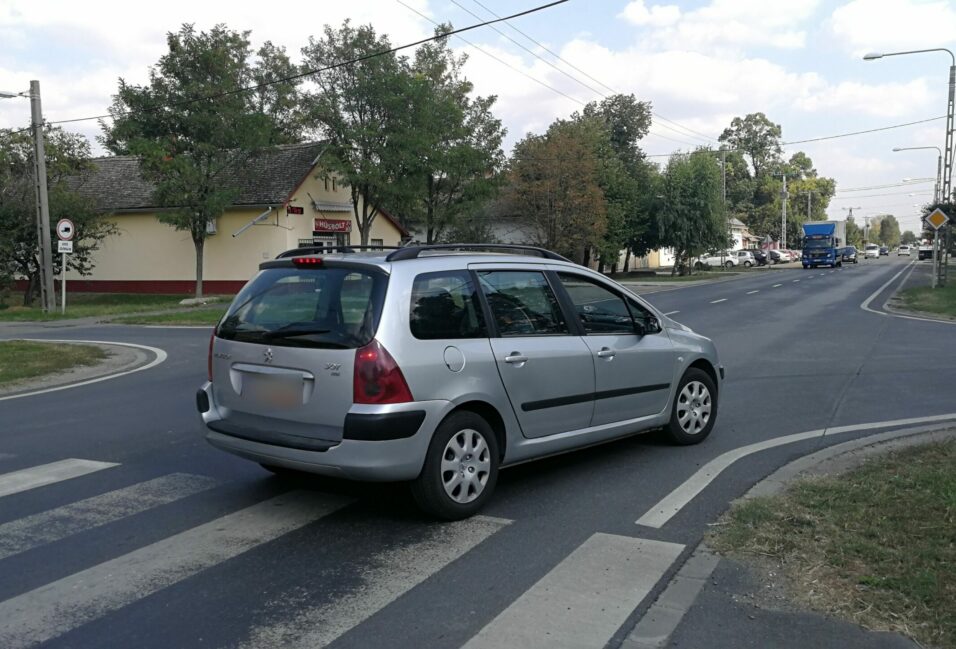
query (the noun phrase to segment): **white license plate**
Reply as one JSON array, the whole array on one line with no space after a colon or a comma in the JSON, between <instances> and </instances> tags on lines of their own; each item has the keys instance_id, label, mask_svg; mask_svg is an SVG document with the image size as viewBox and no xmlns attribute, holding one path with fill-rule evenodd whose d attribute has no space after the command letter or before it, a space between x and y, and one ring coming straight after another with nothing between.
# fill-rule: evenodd
<instances>
[{"instance_id":1,"label":"white license plate","mask_svg":"<svg viewBox=\"0 0 956 649\"><path fill-rule=\"evenodd\" d=\"M249 373L243 379L243 396L260 405L276 408L294 408L302 405L302 380L298 377L292 377L269 375L257 375Z\"/></svg>"}]
</instances>

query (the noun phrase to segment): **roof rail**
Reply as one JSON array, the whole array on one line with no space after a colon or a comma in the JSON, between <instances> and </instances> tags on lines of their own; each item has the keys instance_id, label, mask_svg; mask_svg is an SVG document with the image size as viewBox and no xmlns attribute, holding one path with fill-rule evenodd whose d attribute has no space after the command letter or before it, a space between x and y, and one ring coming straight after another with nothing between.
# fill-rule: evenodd
<instances>
[{"instance_id":1,"label":"roof rail","mask_svg":"<svg viewBox=\"0 0 956 649\"><path fill-rule=\"evenodd\" d=\"M370 245L344 245L342 246L310 246L291 249L280 253L275 259L279 259L305 255L320 254L328 252L354 253L358 250L398 250L402 248L398 246Z\"/></svg>"},{"instance_id":2,"label":"roof rail","mask_svg":"<svg viewBox=\"0 0 956 649\"><path fill-rule=\"evenodd\" d=\"M569 262L570 260L558 254L546 249L534 246L517 244L433 244L429 245L407 246L390 253L386 256L386 261L390 262L417 258L424 252L445 250L450 251L484 251L488 250L505 252L510 251L516 251L535 254L540 257L548 259Z\"/></svg>"}]
</instances>

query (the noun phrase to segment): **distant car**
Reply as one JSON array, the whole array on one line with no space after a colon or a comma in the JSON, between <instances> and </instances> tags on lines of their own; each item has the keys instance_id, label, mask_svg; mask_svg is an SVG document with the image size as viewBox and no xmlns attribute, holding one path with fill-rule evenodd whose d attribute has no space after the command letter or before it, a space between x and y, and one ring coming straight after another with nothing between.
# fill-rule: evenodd
<instances>
[{"instance_id":1,"label":"distant car","mask_svg":"<svg viewBox=\"0 0 956 649\"><path fill-rule=\"evenodd\" d=\"M933 259L933 249L932 245L928 244L918 246L918 260Z\"/></svg>"},{"instance_id":2,"label":"distant car","mask_svg":"<svg viewBox=\"0 0 956 649\"><path fill-rule=\"evenodd\" d=\"M864 258L878 258L880 255L880 247L876 244L866 244L864 251Z\"/></svg>"},{"instance_id":3,"label":"distant car","mask_svg":"<svg viewBox=\"0 0 956 649\"><path fill-rule=\"evenodd\" d=\"M888 256L889 254L889 248L885 246L880 246L879 251L880 256Z\"/></svg>"},{"instance_id":4,"label":"distant car","mask_svg":"<svg viewBox=\"0 0 956 649\"><path fill-rule=\"evenodd\" d=\"M770 251L770 260L773 264L788 263L792 261L789 251L780 249L774 249Z\"/></svg>"},{"instance_id":5,"label":"distant car","mask_svg":"<svg viewBox=\"0 0 956 649\"><path fill-rule=\"evenodd\" d=\"M737 256L738 264L748 268L757 265L757 262L752 252L748 250L741 250L734 252Z\"/></svg>"},{"instance_id":6,"label":"distant car","mask_svg":"<svg viewBox=\"0 0 956 649\"><path fill-rule=\"evenodd\" d=\"M906 245L899 245L897 252L897 256L905 255L906 256L911 256L911 250L910 246Z\"/></svg>"},{"instance_id":7,"label":"distant car","mask_svg":"<svg viewBox=\"0 0 956 649\"><path fill-rule=\"evenodd\" d=\"M848 246L843 249L842 258L843 262L848 263L858 263L857 253L857 249L853 246Z\"/></svg>"},{"instance_id":8,"label":"distant car","mask_svg":"<svg viewBox=\"0 0 956 649\"><path fill-rule=\"evenodd\" d=\"M768 256L766 251L756 249L748 250L754 257L757 266L767 265L768 261Z\"/></svg>"},{"instance_id":9,"label":"distant car","mask_svg":"<svg viewBox=\"0 0 956 649\"><path fill-rule=\"evenodd\" d=\"M738 264L738 258L735 252L719 252L701 256L695 263L695 268L700 269L706 266L716 267L721 266L728 268L732 268Z\"/></svg>"}]
</instances>

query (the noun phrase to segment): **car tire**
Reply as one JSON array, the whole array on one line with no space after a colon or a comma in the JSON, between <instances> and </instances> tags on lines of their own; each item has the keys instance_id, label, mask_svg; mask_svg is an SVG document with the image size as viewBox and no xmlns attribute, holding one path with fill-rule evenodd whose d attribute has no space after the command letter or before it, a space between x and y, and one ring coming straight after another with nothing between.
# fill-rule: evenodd
<instances>
[{"instance_id":1,"label":"car tire","mask_svg":"<svg viewBox=\"0 0 956 649\"><path fill-rule=\"evenodd\" d=\"M677 445L692 445L702 442L711 432L717 415L718 401L716 385L707 373L697 368L690 368L685 372L678 385L672 406L670 420L664 429L667 439ZM701 420L706 408L706 417Z\"/></svg>"},{"instance_id":2,"label":"car tire","mask_svg":"<svg viewBox=\"0 0 956 649\"><path fill-rule=\"evenodd\" d=\"M733 262L728 260L728 261L725 262L725 268L729 269L733 268L734 264Z\"/></svg>"},{"instance_id":3,"label":"car tire","mask_svg":"<svg viewBox=\"0 0 956 649\"><path fill-rule=\"evenodd\" d=\"M411 484L412 496L420 508L429 515L448 521L460 520L472 516L482 508L491 496L497 481L499 454L495 434L486 420L477 414L469 411L458 411L446 418L437 428L430 443L421 473ZM457 466L458 481L454 479L457 472L448 468L453 464Z\"/></svg>"},{"instance_id":4,"label":"car tire","mask_svg":"<svg viewBox=\"0 0 956 649\"><path fill-rule=\"evenodd\" d=\"M745 261L744 264L745 267L749 268L753 266L753 264L749 261Z\"/></svg>"},{"instance_id":5,"label":"car tire","mask_svg":"<svg viewBox=\"0 0 956 649\"><path fill-rule=\"evenodd\" d=\"M703 270L704 266L704 264L699 261L695 262L694 267L697 270Z\"/></svg>"}]
</instances>

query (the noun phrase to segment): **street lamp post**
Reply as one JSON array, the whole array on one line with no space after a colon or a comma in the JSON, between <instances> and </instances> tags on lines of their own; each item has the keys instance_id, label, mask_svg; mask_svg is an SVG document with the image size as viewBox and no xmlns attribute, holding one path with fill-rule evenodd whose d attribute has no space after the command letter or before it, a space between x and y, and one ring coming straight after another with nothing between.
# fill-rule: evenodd
<instances>
[{"instance_id":1,"label":"street lamp post","mask_svg":"<svg viewBox=\"0 0 956 649\"><path fill-rule=\"evenodd\" d=\"M942 190L941 202L948 202L952 200L952 169L953 163L954 107L956 103L956 55L950 50L946 48L931 48L918 50L887 53L868 53L863 58L868 61L879 59L884 57L933 52L947 52L951 58L951 65L949 71L949 77L947 107ZM946 226L944 231L937 231L937 238L942 238L941 253L934 256L935 274L939 286L945 286L947 264L944 258L948 249L948 238L947 234L950 226Z\"/></svg>"},{"instance_id":2,"label":"street lamp post","mask_svg":"<svg viewBox=\"0 0 956 649\"><path fill-rule=\"evenodd\" d=\"M0 91L0 98L11 98L29 96L31 103L31 128L34 140L34 160L38 239L40 254L41 302L44 311L52 312L56 309L55 302L52 256L52 245L50 233L50 223L42 113L39 81L31 80L29 93Z\"/></svg>"}]
</instances>

